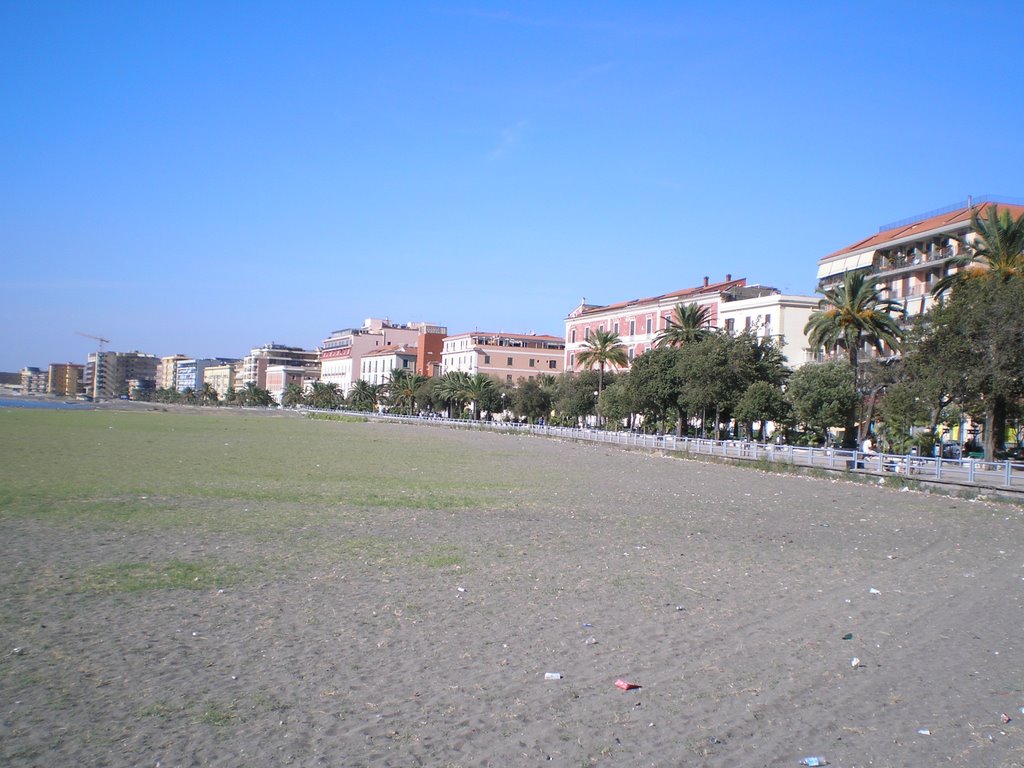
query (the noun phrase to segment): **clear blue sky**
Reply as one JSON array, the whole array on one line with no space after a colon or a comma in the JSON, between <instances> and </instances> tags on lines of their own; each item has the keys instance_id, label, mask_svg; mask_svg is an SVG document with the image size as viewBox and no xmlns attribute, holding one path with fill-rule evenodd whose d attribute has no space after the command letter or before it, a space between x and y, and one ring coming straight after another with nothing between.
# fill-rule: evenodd
<instances>
[{"instance_id":1,"label":"clear blue sky","mask_svg":"<svg viewBox=\"0 0 1024 768\"><path fill-rule=\"evenodd\" d=\"M84 358L95 346L74 331L105 335L114 350L232 357L270 341L313 348L331 332L374 316L442 323L454 334L475 329L563 334L563 318L583 297L600 304L665 292L731 274L794 293L813 293L817 258L876 231L879 225L976 195L1024 196L1024 101L1020 93L1022 8L1019 3L704 3L668 2L491 3L448 0L403 3L49 2L0 2L0 316L3 326L0 371Z\"/></svg>"}]
</instances>

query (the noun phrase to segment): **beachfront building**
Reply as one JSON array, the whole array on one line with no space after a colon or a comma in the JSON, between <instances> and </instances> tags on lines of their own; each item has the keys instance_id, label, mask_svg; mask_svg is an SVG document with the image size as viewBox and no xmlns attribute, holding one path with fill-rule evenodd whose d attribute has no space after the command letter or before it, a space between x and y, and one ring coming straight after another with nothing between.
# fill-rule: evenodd
<instances>
[{"instance_id":1,"label":"beachfront building","mask_svg":"<svg viewBox=\"0 0 1024 768\"><path fill-rule=\"evenodd\" d=\"M373 385L383 385L391 382L393 370L404 370L413 373L418 373L417 369L418 347L409 345L390 345L367 353L361 356L359 378Z\"/></svg>"},{"instance_id":2,"label":"beachfront building","mask_svg":"<svg viewBox=\"0 0 1024 768\"><path fill-rule=\"evenodd\" d=\"M239 391L251 382L262 389L270 389L267 383L267 371L269 367L280 366L291 368L306 368L311 376L320 369L319 350L307 350L302 348L283 345L272 342L260 347L252 348L242 361L240 366L236 366L234 387Z\"/></svg>"},{"instance_id":3,"label":"beachfront building","mask_svg":"<svg viewBox=\"0 0 1024 768\"><path fill-rule=\"evenodd\" d=\"M719 327L735 335L748 332L759 338L771 338L777 342L790 367L794 369L817 358L811 347L804 329L812 313L818 309L820 297L801 295L788 295L774 292L743 299L730 299L727 293L718 307Z\"/></svg>"},{"instance_id":4,"label":"beachfront building","mask_svg":"<svg viewBox=\"0 0 1024 768\"><path fill-rule=\"evenodd\" d=\"M283 404L284 394L291 385L296 384L305 392L311 391L313 383L319 380L319 366L312 367L307 365L271 365L265 368L265 388L279 405Z\"/></svg>"},{"instance_id":5,"label":"beachfront building","mask_svg":"<svg viewBox=\"0 0 1024 768\"><path fill-rule=\"evenodd\" d=\"M323 343L320 355L321 365L321 381L333 384L345 395L349 393L355 381L361 376L361 357L370 352L392 345L415 347L425 355L427 350L436 348L436 337L443 338L447 332L446 328L429 323L411 323L403 325L394 325L388 319L367 318L361 328L350 328L334 331ZM424 375L431 375L430 362L425 356L422 363ZM416 371L420 371L420 363L418 359Z\"/></svg>"},{"instance_id":6,"label":"beachfront building","mask_svg":"<svg viewBox=\"0 0 1024 768\"><path fill-rule=\"evenodd\" d=\"M28 366L22 369L20 373L21 387L22 394L44 394L47 392L48 380L48 373L37 367Z\"/></svg>"},{"instance_id":7,"label":"beachfront building","mask_svg":"<svg viewBox=\"0 0 1024 768\"><path fill-rule=\"evenodd\" d=\"M47 385L47 391L50 395L75 397L80 390L83 377L83 365L71 363L51 363L48 368Z\"/></svg>"},{"instance_id":8,"label":"beachfront building","mask_svg":"<svg viewBox=\"0 0 1024 768\"><path fill-rule=\"evenodd\" d=\"M85 385L84 389L95 399L110 399L126 397L130 395L133 386L151 389L155 386L157 367L160 361L155 355L143 353L137 351L125 352L106 351L89 354L84 373Z\"/></svg>"},{"instance_id":9,"label":"beachfront building","mask_svg":"<svg viewBox=\"0 0 1024 768\"><path fill-rule=\"evenodd\" d=\"M177 361L175 387L180 393L187 390L198 391L204 382L205 372L207 368L237 363L237 361L227 358L202 359L190 358L185 360Z\"/></svg>"},{"instance_id":10,"label":"beachfront building","mask_svg":"<svg viewBox=\"0 0 1024 768\"><path fill-rule=\"evenodd\" d=\"M442 355L442 369L444 373L451 371L461 371L471 375L483 373L510 384L515 384L542 374L557 375L563 371L564 342L561 338L549 335L474 332L445 337Z\"/></svg>"},{"instance_id":11,"label":"beachfront building","mask_svg":"<svg viewBox=\"0 0 1024 768\"><path fill-rule=\"evenodd\" d=\"M189 359L187 355L179 354L161 357L158 363L155 381L156 388L168 390L176 388L176 372L178 362Z\"/></svg>"},{"instance_id":12,"label":"beachfront building","mask_svg":"<svg viewBox=\"0 0 1024 768\"><path fill-rule=\"evenodd\" d=\"M776 289L758 285L747 286L745 278L734 279L726 273L725 280L713 283L705 276L702 285L655 296L606 305L588 304L585 298L565 319L565 370L577 370L576 357L592 334L600 330L617 334L626 348L629 361L653 347L659 334L668 327L676 305L681 304L708 307L710 327L718 327L720 308L724 302L754 298L779 293Z\"/></svg>"},{"instance_id":13,"label":"beachfront building","mask_svg":"<svg viewBox=\"0 0 1024 768\"><path fill-rule=\"evenodd\" d=\"M958 257L972 254L963 241L973 241L975 237L971 230L971 214L974 209L984 218L990 205L997 205L1000 211L1007 210L1016 218L1024 214L1024 206L980 198L976 200L969 198L966 202L957 204L882 226L878 232L821 258L818 263L818 289L826 290L840 283L847 272L864 272L879 282L883 297L900 301L908 318L924 313L934 302L931 291L937 281L945 276L956 272L958 268L954 261Z\"/></svg>"},{"instance_id":14,"label":"beachfront building","mask_svg":"<svg viewBox=\"0 0 1024 768\"><path fill-rule=\"evenodd\" d=\"M209 384L211 388L215 391L220 399L224 398L230 389L234 386L237 364L233 362L226 362L218 365L213 365L207 366L203 369L200 387L204 384Z\"/></svg>"}]
</instances>

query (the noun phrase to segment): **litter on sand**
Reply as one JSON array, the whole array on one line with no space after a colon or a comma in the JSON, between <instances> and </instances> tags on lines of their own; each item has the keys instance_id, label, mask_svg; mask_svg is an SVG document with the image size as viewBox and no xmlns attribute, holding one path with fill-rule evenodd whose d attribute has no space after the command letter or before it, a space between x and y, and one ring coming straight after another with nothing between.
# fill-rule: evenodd
<instances>
[{"instance_id":1,"label":"litter on sand","mask_svg":"<svg viewBox=\"0 0 1024 768\"><path fill-rule=\"evenodd\" d=\"M615 686L623 690L630 690L642 688L639 684L632 683L620 678L615 681Z\"/></svg>"}]
</instances>

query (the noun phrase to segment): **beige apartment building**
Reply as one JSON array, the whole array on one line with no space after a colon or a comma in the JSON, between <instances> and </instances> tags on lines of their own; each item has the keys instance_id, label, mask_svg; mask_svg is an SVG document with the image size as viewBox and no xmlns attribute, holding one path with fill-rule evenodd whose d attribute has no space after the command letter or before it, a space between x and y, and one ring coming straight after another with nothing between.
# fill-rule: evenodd
<instances>
[{"instance_id":1,"label":"beige apartment building","mask_svg":"<svg viewBox=\"0 0 1024 768\"><path fill-rule=\"evenodd\" d=\"M516 384L542 374L557 375L562 372L565 343L561 338L549 335L473 332L445 337L442 354L442 372L461 371L471 375L483 373L510 384Z\"/></svg>"},{"instance_id":2,"label":"beige apartment building","mask_svg":"<svg viewBox=\"0 0 1024 768\"><path fill-rule=\"evenodd\" d=\"M47 390L51 395L75 397L80 392L84 366L72 363L54 363L49 365Z\"/></svg>"},{"instance_id":3,"label":"beige apartment building","mask_svg":"<svg viewBox=\"0 0 1024 768\"><path fill-rule=\"evenodd\" d=\"M181 361L188 360L188 356L180 354L165 356L160 358L157 368L155 387L158 389L170 390L176 387L177 364Z\"/></svg>"},{"instance_id":4,"label":"beige apartment building","mask_svg":"<svg viewBox=\"0 0 1024 768\"><path fill-rule=\"evenodd\" d=\"M205 367L202 371L202 384L209 384L211 388L215 391L220 399L224 398L230 389L234 386L235 376L235 372L237 367L237 363L224 363Z\"/></svg>"}]
</instances>

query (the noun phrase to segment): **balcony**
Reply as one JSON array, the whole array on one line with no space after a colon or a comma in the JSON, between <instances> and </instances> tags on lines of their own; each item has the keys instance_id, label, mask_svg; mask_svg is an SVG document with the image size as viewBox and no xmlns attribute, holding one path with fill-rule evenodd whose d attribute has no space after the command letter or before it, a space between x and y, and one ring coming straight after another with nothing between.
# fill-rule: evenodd
<instances>
[{"instance_id":1,"label":"balcony","mask_svg":"<svg viewBox=\"0 0 1024 768\"><path fill-rule=\"evenodd\" d=\"M881 252L876 255L876 263L872 266L870 274L881 274L905 271L910 272L929 264L938 264L955 258L972 256L971 250L963 246L946 246L932 251L925 250L897 251L887 254Z\"/></svg>"}]
</instances>

